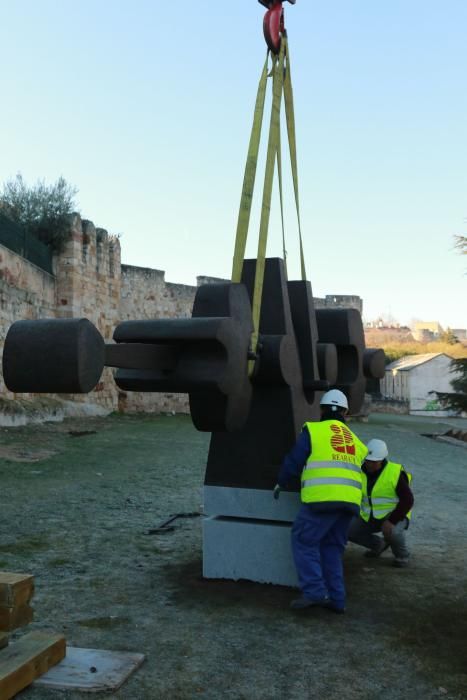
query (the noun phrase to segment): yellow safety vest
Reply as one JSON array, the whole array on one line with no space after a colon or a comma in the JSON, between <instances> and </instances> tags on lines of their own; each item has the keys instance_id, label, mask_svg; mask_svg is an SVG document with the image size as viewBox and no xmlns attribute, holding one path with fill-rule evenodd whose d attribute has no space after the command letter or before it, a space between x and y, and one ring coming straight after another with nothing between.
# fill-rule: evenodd
<instances>
[{"instance_id":1,"label":"yellow safety vest","mask_svg":"<svg viewBox=\"0 0 467 700\"><path fill-rule=\"evenodd\" d=\"M342 422L335 420L305 423L305 428L309 431L311 442L311 452L301 475L301 500L305 503L333 502L354 504L360 507L362 491L362 478L361 466L368 452L367 448L351 430Z\"/></svg>"},{"instance_id":2,"label":"yellow safety vest","mask_svg":"<svg viewBox=\"0 0 467 700\"><path fill-rule=\"evenodd\" d=\"M367 523L372 515L377 520L382 520L395 510L399 502L396 490L401 473L404 472L407 476L410 485L412 479L412 475L404 469L402 465L392 462L388 462L381 471L374 485L370 496L368 496L367 487L367 475L362 471L362 497L361 510L360 515ZM411 511L406 515L410 519L411 515Z\"/></svg>"}]
</instances>

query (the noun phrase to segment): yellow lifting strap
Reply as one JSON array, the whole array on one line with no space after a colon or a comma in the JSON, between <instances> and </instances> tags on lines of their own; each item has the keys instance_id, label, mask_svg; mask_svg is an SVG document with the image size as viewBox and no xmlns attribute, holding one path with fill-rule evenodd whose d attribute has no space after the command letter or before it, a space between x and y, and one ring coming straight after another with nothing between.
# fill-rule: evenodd
<instances>
[{"instance_id":1,"label":"yellow lifting strap","mask_svg":"<svg viewBox=\"0 0 467 700\"><path fill-rule=\"evenodd\" d=\"M284 210L283 201L283 193L282 170L281 138L280 131L279 129L279 135L277 151L277 166L278 176L279 192L280 206L281 220L282 242L284 264L286 273L287 275L287 254L285 238Z\"/></svg>"},{"instance_id":2,"label":"yellow lifting strap","mask_svg":"<svg viewBox=\"0 0 467 700\"><path fill-rule=\"evenodd\" d=\"M240 282L245 254L252 202L260 143L268 74L268 64L269 52L268 52L259 83L254 113L254 117L247 156L237 226L232 273L232 282Z\"/></svg>"},{"instance_id":3,"label":"yellow lifting strap","mask_svg":"<svg viewBox=\"0 0 467 700\"><path fill-rule=\"evenodd\" d=\"M286 117L288 136L295 200L299 235L300 259L302 280L306 280L306 273L304 253L302 236L299 197L298 174L295 123L294 106L291 73L290 54L288 48L287 39L285 39L287 48L287 65L284 80L284 96Z\"/></svg>"},{"instance_id":4,"label":"yellow lifting strap","mask_svg":"<svg viewBox=\"0 0 467 700\"><path fill-rule=\"evenodd\" d=\"M256 269L252 307L253 323L254 328L251 345L252 351L256 352L258 338L266 252L275 164L277 159L284 257L286 257L283 209L281 144L280 133L280 117L282 98L284 96L290 156L298 223L302 279L306 281L306 275L301 231L298 189L298 177L293 100L293 95L290 74L290 63L287 38L283 36L279 54L272 56L272 68L268 74L269 51L265 62L258 87L253 124L250 139L238 219L232 273L232 282L240 282L245 254L261 136L267 81L272 75L273 93L262 203ZM249 364L252 372L253 363Z\"/></svg>"},{"instance_id":5,"label":"yellow lifting strap","mask_svg":"<svg viewBox=\"0 0 467 700\"><path fill-rule=\"evenodd\" d=\"M273 93L268 144L267 151L259 234L256 266L252 306L253 330L251 342L253 352L256 352L259 334L260 315L265 265L267 243L275 165L278 147L280 130L280 113L282 100L285 53L285 42L282 41L279 56L273 62Z\"/></svg>"}]
</instances>

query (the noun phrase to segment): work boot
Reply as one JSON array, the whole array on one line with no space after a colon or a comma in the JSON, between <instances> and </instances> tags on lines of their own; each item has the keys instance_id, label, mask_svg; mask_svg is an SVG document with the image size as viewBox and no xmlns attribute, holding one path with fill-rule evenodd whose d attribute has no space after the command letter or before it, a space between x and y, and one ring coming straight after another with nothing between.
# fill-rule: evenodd
<instances>
[{"instance_id":1,"label":"work boot","mask_svg":"<svg viewBox=\"0 0 467 700\"><path fill-rule=\"evenodd\" d=\"M289 607L294 610L300 610L312 607L326 607L329 602L329 598L325 598L317 600L310 599L303 596L299 598L292 601Z\"/></svg>"},{"instance_id":2,"label":"work boot","mask_svg":"<svg viewBox=\"0 0 467 700\"><path fill-rule=\"evenodd\" d=\"M325 605L324 607L329 610L337 614L344 614L345 612L345 607L341 604L337 603L337 602L330 599Z\"/></svg>"},{"instance_id":3,"label":"work boot","mask_svg":"<svg viewBox=\"0 0 467 700\"><path fill-rule=\"evenodd\" d=\"M409 566L409 562L408 558L395 558L393 562L393 566L397 568L406 568Z\"/></svg>"},{"instance_id":4,"label":"work boot","mask_svg":"<svg viewBox=\"0 0 467 700\"><path fill-rule=\"evenodd\" d=\"M381 540L378 544L378 548L376 549L369 549L363 554L367 558L378 558L390 545L389 543L384 540Z\"/></svg>"}]
</instances>

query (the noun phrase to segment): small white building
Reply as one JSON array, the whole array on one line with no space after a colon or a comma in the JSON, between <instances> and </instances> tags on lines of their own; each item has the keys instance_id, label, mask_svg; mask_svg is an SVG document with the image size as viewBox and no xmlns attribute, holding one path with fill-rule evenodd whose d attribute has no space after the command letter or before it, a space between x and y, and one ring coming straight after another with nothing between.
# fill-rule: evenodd
<instances>
[{"instance_id":1,"label":"small white building","mask_svg":"<svg viewBox=\"0 0 467 700\"><path fill-rule=\"evenodd\" d=\"M456 375L450 371L452 358L444 353L432 353L405 356L391 363L386 367L385 376L381 381L381 392L385 398L408 402L409 414L439 416L452 415L452 411L442 409L435 394L431 394L432 391L449 392L453 391L451 384Z\"/></svg>"}]
</instances>

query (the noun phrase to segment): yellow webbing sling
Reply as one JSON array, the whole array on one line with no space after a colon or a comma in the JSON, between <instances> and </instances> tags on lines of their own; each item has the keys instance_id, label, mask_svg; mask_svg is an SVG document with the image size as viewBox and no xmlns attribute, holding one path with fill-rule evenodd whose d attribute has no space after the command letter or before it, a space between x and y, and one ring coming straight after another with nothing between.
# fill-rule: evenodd
<instances>
[{"instance_id":1,"label":"yellow webbing sling","mask_svg":"<svg viewBox=\"0 0 467 700\"><path fill-rule=\"evenodd\" d=\"M232 273L232 282L240 282L241 278L247 240L256 172L261 135L261 128L263 119L268 73L268 64L269 52L268 52L259 83L254 113L254 117L247 156L237 226Z\"/></svg>"},{"instance_id":2,"label":"yellow webbing sling","mask_svg":"<svg viewBox=\"0 0 467 700\"><path fill-rule=\"evenodd\" d=\"M287 67L284 78L284 97L287 127L291 164L293 182L299 234L300 259L302 280L306 281L306 273L303 244L301 228L301 224L299 198L298 173L294 110L293 93L291 75L290 55L288 48L287 39L285 39L287 48Z\"/></svg>"},{"instance_id":3,"label":"yellow webbing sling","mask_svg":"<svg viewBox=\"0 0 467 700\"><path fill-rule=\"evenodd\" d=\"M286 257L283 209L280 125L280 113L283 94L286 114L288 138L298 223L302 279L306 281L306 276L301 229L298 190L298 177L293 100L293 95L290 74L290 62L287 39L285 35L282 39L279 55L272 55L272 68L268 74L268 62L270 53L268 52L259 83L255 107L254 117L245 169L238 219L232 273L232 282L240 282L245 254L261 136L267 80L271 75L273 82L273 93L262 202L257 258L252 306L253 326L251 349L255 353L257 349L266 252L275 164L277 159L284 257ZM250 362L249 369L251 375L254 368L254 362Z\"/></svg>"}]
</instances>

